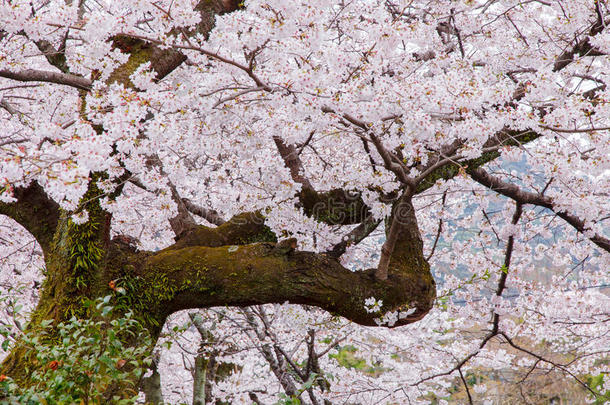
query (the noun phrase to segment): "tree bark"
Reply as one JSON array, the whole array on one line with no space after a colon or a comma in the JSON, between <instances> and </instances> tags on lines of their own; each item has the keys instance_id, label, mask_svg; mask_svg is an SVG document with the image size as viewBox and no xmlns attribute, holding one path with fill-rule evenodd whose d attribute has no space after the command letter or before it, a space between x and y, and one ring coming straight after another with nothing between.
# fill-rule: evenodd
<instances>
[{"instance_id":1,"label":"tree bark","mask_svg":"<svg viewBox=\"0 0 610 405\"><path fill-rule=\"evenodd\" d=\"M208 367L208 361L207 357L203 354L197 354L194 360L193 380L193 396L192 405L204 405L207 403L206 398L209 385L207 373Z\"/></svg>"},{"instance_id":2,"label":"tree bark","mask_svg":"<svg viewBox=\"0 0 610 405\"><path fill-rule=\"evenodd\" d=\"M162 404L163 400L161 382L161 377L158 371L156 365L152 370L152 374L149 376L142 379L141 388L145 395L145 400L147 404L151 405L155 405Z\"/></svg>"}]
</instances>

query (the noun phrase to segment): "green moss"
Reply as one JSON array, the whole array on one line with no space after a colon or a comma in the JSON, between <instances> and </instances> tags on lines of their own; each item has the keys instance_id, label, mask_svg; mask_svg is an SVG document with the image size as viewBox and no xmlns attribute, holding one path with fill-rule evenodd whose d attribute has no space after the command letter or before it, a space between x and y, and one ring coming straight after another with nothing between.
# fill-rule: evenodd
<instances>
[{"instance_id":1,"label":"green moss","mask_svg":"<svg viewBox=\"0 0 610 405\"><path fill-rule=\"evenodd\" d=\"M128 53L129 57L127 62L118 68L112 73L107 81L108 84L117 83L121 84L126 88L131 88L135 87L129 77L137 70L140 65L151 61L153 54L152 46L140 40L123 35L118 35L113 38L113 47L119 49L124 53Z\"/></svg>"},{"instance_id":2,"label":"green moss","mask_svg":"<svg viewBox=\"0 0 610 405\"><path fill-rule=\"evenodd\" d=\"M145 278L137 276L127 275L117 281L117 294L115 295L117 303L117 308L124 311L133 311L137 319L141 320L149 328L161 328L156 311L159 301L173 298L178 289L165 275L156 273L149 278Z\"/></svg>"},{"instance_id":3,"label":"green moss","mask_svg":"<svg viewBox=\"0 0 610 405\"><path fill-rule=\"evenodd\" d=\"M178 293L186 291L209 292L210 288L205 284L207 267L203 267L197 270L194 278L178 280L170 276L173 272L156 271L146 272L144 276L136 275L129 271L116 281L115 296L118 308L124 311L133 311L137 319L143 322L149 329L156 330L162 326L160 320L164 319L165 313L163 306L163 302L171 301Z\"/></svg>"},{"instance_id":4,"label":"green moss","mask_svg":"<svg viewBox=\"0 0 610 405\"><path fill-rule=\"evenodd\" d=\"M246 236L247 237L240 238L239 244L249 244L261 242L277 242L277 237L273 231L267 226L262 226L259 232L256 232Z\"/></svg>"},{"instance_id":5,"label":"green moss","mask_svg":"<svg viewBox=\"0 0 610 405\"><path fill-rule=\"evenodd\" d=\"M87 210L89 217L88 223L77 225L70 218L71 213L61 210L52 242L45 252L45 265L47 276L44 281L39 305L31 318L31 324L35 325L46 319L52 319L57 322L65 320L73 316L80 317L89 316L83 306L84 299L93 298L104 292L99 287L102 271L106 266L105 260L106 252L106 239L109 225L107 213L100 207L99 198L103 194L97 186L97 182L104 178L104 175L93 173L87 191L80 201L79 210Z\"/></svg>"},{"instance_id":6,"label":"green moss","mask_svg":"<svg viewBox=\"0 0 610 405\"><path fill-rule=\"evenodd\" d=\"M303 189L299 195L299 201L306 215L314 218L320 222L331 224L341 224L346 225L360 223L365 218L368 213L368 209L358 194L353 195L341 189L335 189L325 192L319 193L309 189Z\"/></svg>"},{"instance_id":7,"label":"green moss","mask_svg":"<svg viewBox=\"0 0 610 405\"><path fill-rule=\"evenodd\" d=\"M113 38L113 47L120 50L124 53L129 55L127 62L119 67L112 73L107 81L109 84L115 82L121 84L126 88L135 88L129 77L143 64L149 62L152 70L156 73L155 78L158 80L164 77L186 60L186 56L174 49L163 49L158 46L146 41L138 39L125 35L118 35ZM173 34L181 35L182 32Z\"/></svg>"},{"instance_id":8,"label":"green moss","mask_svg":"<svg viewBox=\"0 0 610 405\"><path fill-rule=\"evenodd\" d=\"M72 286L75 291L85 291L89 285L93 284L98 274L99 266L104 254L103 244L107 229L102 229L107 226L106 222L108 214L101 208L99 199L104 193L97 187L97 182L108 176L96 173L91 176L87 192L81 197L80 210L87 210L90 219L85 223L77 226L71 219L67 219L67 227L65 241L68 245L68 250L70 261L71 276L73 280Z\"/></svg>"},{"instance_id":9,"label":"green moss","mask_svg":"<svg viewBox=\"0 0 610 405\"><path fill-rule=\"evenodd\" d=\"M260 242L276 242L277 238L270 228L263 224L265 219L259 212L247 212L235 216L222 225L216 228L211 228L203 226L198 227L188 233L175 243L171 248L173 250L190 246L199 246L214 247L234 245L242 245Z\"/></svg>"},{"instance_id":10,"label":"green moss","mask_svg":"<svg viewBox=\"0 0 610 405\"><path fill-rule=\"evenodd\" d=\"M418 186L416 190L416 194L424 191L430 188L440 179L448 180L458 175L462 169L465 174L470 170L478 168L491 161L495 160L500 156L500 152L496 151L491 151L482 154L480 157L464 161L458 165L454 163L449 163L435 170L426 177ZM518 146L532 141L540 137L540 134L532 131L528 131L524 133L521 131L509 130L504 132L507 139L503 140L503 145L510 146Z\"/></svg>"}]
</instances>

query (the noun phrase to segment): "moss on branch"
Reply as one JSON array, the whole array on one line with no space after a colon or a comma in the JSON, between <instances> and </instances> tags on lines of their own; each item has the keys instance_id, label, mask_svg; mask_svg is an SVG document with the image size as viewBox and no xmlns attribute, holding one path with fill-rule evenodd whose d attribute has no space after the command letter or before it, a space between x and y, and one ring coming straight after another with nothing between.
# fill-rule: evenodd
<instances>
[{"instance_id":1,"label":"moss on branch","mask_svg":"<svg viewBox=\"0 0 610 405\"><path fill-rule=\"evenodd\" d=\"M336 260L321 254L297 251L281 255L272 254L274 245L269 243L256 243L250 245L210 247L194 246L178 249L167 249L149 257L141 269L139 278L154 286L154 280L163 277L163 285L173 287L147 309L162 323L166 316L176 311L189 308L203 308L222 305L237 306L289 302L297 304L314 305L363 325L376 325L375 319L382 315L368 313L364 306L364 300L372 296L383 301L383 312L399 310L406 307L417 308L416 312L393 326L414 322L423 317L432 307L435 297L435 284L426 263L422 264L417 260L405 260L400 267L400 271L393 271L387 281L376 280L372 271L353 272L345 268Z\"/></svg>"},{"instance_id":2,"label":"moss on branch","mask_svg":"<svg viewBox=\"0 0 610 405\"><path fill-rule=\"evenodd\" d=\"M277 239L274 233L264 224L265 218L259 212L246 212L235 216L225 223L215 228L200 226L189 231L176 242L170 249L177 249L190 246L201 246L214 247L232 245L243 245L258 242L276 242Z\"/></svg>"},{"instance_id":3,"label":"moss on branch","mask_svg":"<svg viewBox=\"0 0 610 405\"><path fill-rule=\"evenodd\" d=\"M155 79L161 80L188 59L183 53L171 48L162 48L152 43L125 35L117 35L112 38L113 48L120 49L123 53L130 54L127 62L116 69L106 83L118 82L128 88L133 88L134 86L129 77L144 63L150 62L152 69L156 72ZM168 34L177 36L186 35L190 36L201 34L206 38L214 27L216 15L234 11L240 7L241 2L230 0L219 1L215 0L202 0L195 6L194 10L200 12L201 20L194 29L184 30L176 27Z\"/></svg>"},{"instance_id":4,"label":"moss on branch","mask_svg":"<svg viewBox=\"0 0 610 405\"><path fill-rule=\"evenodd\" d=\"M335 189L325 192L317 192L311 189L303 189L299 195L300 204L306 215L314 218L321 222L334 225L345 225L361 223L370 213L369 209L363 201L359 194L350 192L342 189Z\"/></svg>"},{"instance_id":5,"label":"moss on branch","mask_svg":"<svg viewBox=\"0 0 610 405\"><path fill-rule=\"evenodd\" d=\"M416 195L430 188L440 179L448 180L458 175L461 171L466 173L470 170L480 167L498 158L501 154L497 149L492 151L484 152L480 157L473 159L461 161L457 163L454 161L450 161L434 170L425 177L418 185L416 191ZM499 145L508 146L519 146L530 142L541 137L541 134L531 131L503 130L485 144L484 147L491 147Z\"/></svg>"},{"instance_id":6,"label":"moss on branch","mask_svg":"<svg viewBox=\"0 0 610 405\"><path fill-rule=\"evenodd\" d=\"M186 60L186 56L178 51L171 49L163 49L155 45L142 40L122 35L118 35L112 38L113 47L119 49L124 53L129 54L129 58L127 62L116 69L110 76L107 82L110 83L116 82L122 84L129 89L135 87L129 78L143 63L151 62L151 69L156 72L155 79L159 80L166 76L174 70Z\"/></svg>"}]
</instances>

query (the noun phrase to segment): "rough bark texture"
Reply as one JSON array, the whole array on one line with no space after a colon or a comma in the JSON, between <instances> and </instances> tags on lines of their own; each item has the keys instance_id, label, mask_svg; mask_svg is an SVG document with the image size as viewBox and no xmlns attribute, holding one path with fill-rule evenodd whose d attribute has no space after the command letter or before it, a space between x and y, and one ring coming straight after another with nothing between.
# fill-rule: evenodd
<instances>
[{"instance_id":1,"label":"rough bark texture","mask_svg":"<svg viewBox=\"0 0 610 405\"><path fill-rule=\"evenodd\" d=\"M199 246L180 249L169 249L148 257L142 269L142 278L161 272L176 291L172 291L152 308L158 320L164 320L167 315L178 310L196 307L209 307L223 305L245 306L256 304L289 302L299 304L315 305L364 325L374 325L379 314L370 314L365 311L364 299L373 296L384 301L384 310L396 310L408 303L419 310L410 318L403 320L401 324L412 322L421 318L431 309L435 296L434 281L430 275L428 265L418 268L419 260L411 259L401 268L390 274L387 281L377 280L371 272L353 272L341 266L337 260L310 252L294 252L283 255L272 254L273 243L257 243L236 247L218 247L214 248Z\"/></svg>"}]
</instances>

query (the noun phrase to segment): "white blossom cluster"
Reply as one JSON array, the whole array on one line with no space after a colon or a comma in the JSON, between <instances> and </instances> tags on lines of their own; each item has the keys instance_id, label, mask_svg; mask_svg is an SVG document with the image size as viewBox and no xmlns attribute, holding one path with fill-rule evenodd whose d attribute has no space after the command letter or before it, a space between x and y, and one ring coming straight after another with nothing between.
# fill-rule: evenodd
<instances>
[{"instance_id":1,"label":"white blossom cluster","mask_svg":"<svg viewBox=\"0 0 610 405\"><path fill-rule=\"evenodd\" d=\"M101 205L113 215L112 232L137 237L140 250L159 250L175 242L168 220L177 213L171 186L184 198L227 219L240 212L261 210L275 235L297 237L300 251L328 252L352 227L318 222L304 213L296 196L304 185L295 181L277 149L275 139L296 147L304 175L318 191L341 189L360 194L375 219L387 219L393 205L382 197L398 192L402 185L366 136L368 130L379 135L386 149L400 154L407 176L417 178L439 157L462 165L452 180L436 179L431 187L414 197L418 223L438 289L436 307L419 322L398 328L358 326L314 308L286 305L265 305L272 337L259 335L242 310L217 308L202 312L205 327L213 334L218 361L236 364L235 371L212 387L215 398L246 404L254 391L263 403L275 402L284 389L262 353L265 345L282 347L299 365L308 355L306 340L313 329L321 370L331 387L314 393L335 403L446 403L462 384L459 373L485 376L487 370L515 370L522 377L532 370L565 378L606 375L596 392L610 392L607 364L610 345L610 254L594 243L595 237L610 238L610 28L592 33L595 24L610 25L610 11L604 1L523 1L313 0L309 1L249 0L237 11L216 16L214 30L207 36L187 33L201 21L193 0L79 2L15 0L0 3L0 72L54 71L35 43L44 40L54 46L64 43L67 69L92 83L85 98L73 86L41 81L19 83L0 73L0 204L13 202L13 190L35 181L78 223L87 222L89 213L78 206L93 172L106 172ZM44 275L44 263L34 239L16 223L0 216L0 292L11 295L21 285L22 315L34 308ZM187 324L184 334L166 333L162 338L175 343L162 351L160 364L165 398L172 403L191 400L193 358L201 349L201 337L183 312L165 326ZM108 39L118 35L143 38L161 48L181 51L188 59L162 80L156 80L151 63L142 63L129 78L133 87L108 81L114 71L130 59ZM519 221L514 224L515 202L471 180L467 166L491 151L499 157L484 168L496 177L550 200L553 208L525 203ZM348 247L340 262L354 271L375 267L385 235L383 223L362 242ZM372 297L361 304L365 311L379 314L381 324L389 326L416 310L383 313L383 302ZM468 388L476 403L493 403L493 393L484 377ZM561 217L567 215L582 221L584 232L579 232ZM567 52L588 38L589 53ZM16 334L27 320L18 318L9 325ZM485 341L493 323L502 334ZM510 266L504 265L509 239L512 246ZM8 305L0 316L8 320L14 318ZM501 144L492 144L497 135L510 134ZM461 146L445 157L448 144ZM122 179L127 170L138 185ZM118 198L109 197L119 186L123 188ZM153 154L161 164L148 164Z\"/></svg>"}]
</instances>

